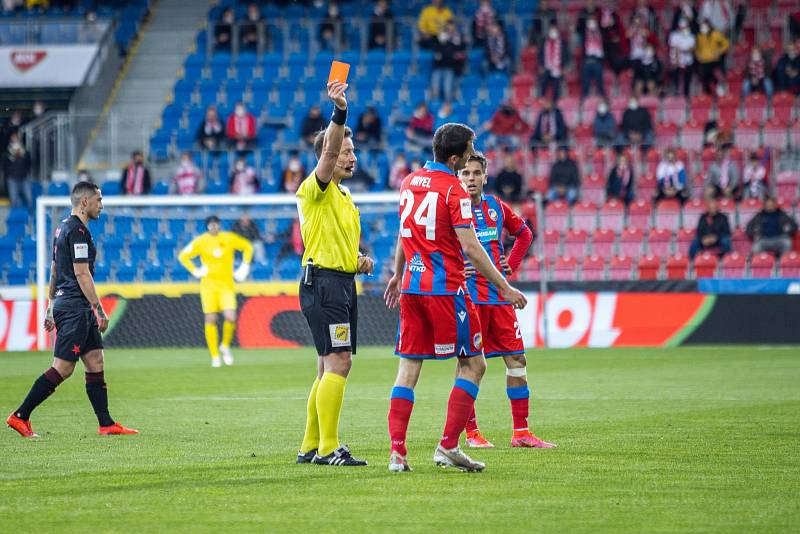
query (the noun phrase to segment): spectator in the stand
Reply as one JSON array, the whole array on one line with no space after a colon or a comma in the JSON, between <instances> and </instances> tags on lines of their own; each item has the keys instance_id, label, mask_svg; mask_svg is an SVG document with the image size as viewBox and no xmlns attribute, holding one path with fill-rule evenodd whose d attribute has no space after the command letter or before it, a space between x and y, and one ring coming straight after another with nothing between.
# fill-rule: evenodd
<instances>
[{"instance_id":1,"label":"spectator in the stand","mask_svg":"<svg viewBox=\"0 0 800 534\"><path fill-rule=\"evenodd\" d=\"M151 179L150 174L144 163L144 157L141 151L133 151L131 159L127 167L123 170L120 180L120 192L124 195L142 195L149 194L151 187Z\"/></svg>"},{"instance_id":2,"label":"spectator in the stand","mask_svg":"<svg viewBox=\"0 0 800 534\"><path fill-rule=\"evenodd\" d=\"M494 188L498 195L508 202L516 203L522 201L522 192L523 176L518 172L514 151L506 150L503 156L503 166L494 181Z\"/></svg>"},{"instance_id":3,"label":"spectator in the stand","mask_svg":"<svg viewBox=\"0 0 800 534\"><path fill-rule=\"evenodd\" d=\"M758 153L754 151L750 155L749 161L745 166L743 170L742 185L742 191L744 198L748 198L763 199L768 193L767 174L765 166L759 157Z\"/></svg>"},{"instance_id":4,"label":"spectator in the stand","mask_svg":"<svg viewBox=\"0 0 800 534\"><path fill-rule=\"evenodd\" d=\"M25 122L21 110L14 110L6 123L0 131L0 148L4 149L8 144L11 134L18 132Z\"/></svg>"},{"instance_id":5,"label":"spectator in the stand","mask_svg":"<svg viewBox=\"0 0 800 534\"><path fill-rule=\"evenodd\" d=\"M205 189L205 181L202 173L199 168L195 165L191 152L185 151L181 154L181 159L169 187L169 194L188 195L202 193Z\"/></svg>"},{"instance_id":6,"label":"spectator in the stand","mask_svg":"<svg viewBox=\"0 0 800 534\"><path fill-rule=\"evenodd\" d=\"M792 237L798 231L798 226L795 220L780 208L774 198L769 197L765 199L764 208L755 215L746 227L746 233L753 241L753 253L768 252L782 254L791 250L792 244Z\"/></svg>"},{"instance_id":7,"label":"spectator in the stand","mask_svg":"<svg viewBox=\"0 0 800 534\"><path fill-rule=\"evenodd\" d=\"M501 25L498 21L494 21L489 25L485 42L486 63L488 72L509 72L511 65L511 59L506 35Z\"/></svg>"},{"instance_id":8,"label":"spectator in the stand","mask_svg":"<svg viewBox=\"0 0 800 534\"><path fill-rule=\"evenodd\" d=\"M284 192L291 193L295 193L297 190L300 184L306 176L306 170L297 153L292 152L286 166L283 171L281 184Z\"/></svg>"},{"instance_id":9,"label":"spectator in the stand","mask_svg":"<svg viewBox=\"0 0 800 534\"><path fill-rule=\"evenodd\" d=\"M257 3L249 3L244 21L240 24L240 39L241 45L244 49L255 50L259 49L260 32L264 32L266 28L263 22L260 10Z\"/></svg>"},{"instance_id":10,"label":"spectator in the stand","mask_svg":"<svg viewBox=\"0 0 800 534\"><path fill-rule=\"evenodd\" d=\"M547 37L547 31L551 24L556 24L558 12L554 9L550 0L540 0L539 4L539 8L535 15L529 32L528 41L529 46L534 46L538 47Z\"/></svg>"},{"instance_id":11,"label":"spectator in the stand","mask_svg":"<svg viewBox=\"0 0 800 534\"><path fill-rule=\"evenodd\" d=\"M219 117L216 106L210 105L207 109L203 120L199 126L197 131L196 138L201 147L208 150L218 150L222 148L222 142L225 136L225 129L223 124Z\"/></svg>"},{"instance_id":12,"label":"spectator in the stand","mask_svg":"<svg viewBox=\"0 0 800 534\"><path fill-rule=\"evenodd\" d=\"M590 16L586 21L583 42L583 64L581 68L581 97L586 98L589 94L591 84L594 83L596 89L598 94L605 98L606 94L604 80L603 81L604 59L603 38L597 20L594 16Z\"/></svg>"},{"instance_id":13,"label":"spectator in the stand","mask_svg":"<svg viewBox=\"0 0 800 534\"><path fill-rule=\"evenodd\" d=\"M38 119L42 117L46 110L45 103L41 100L37 100L33 103L32 110L32 120Z\"/></svg>"},{"instance_id":14,"label":"spectator in the stand","mask_svg":"<svg viewBox=\"0 0 800 534\"><path fill-rule=\"evenodd\" d=\"M583 7L579 10L577 17L576 31L580 42L582 43L585 39L585 35L587 27L588 19L593 18L597 21L599 17L600 11L596 5L594 0L586 0Z\"/></svg>"},{"instance_id":15,"label":"spectator in the stand","mask_svg":"<svg viewBox=\"0 0 800 534\"><path fill-rule=\"evenodd\" d=\"M647 108L640 106L637 98L633 95L629 101L628 107L623 114L620 129L625 141L633 145L640 145L644 151L652 144L654 134L651 113Z\"/></svg>"},{"instance_id":16,"label":"spectator in the stand","mask_svg":"<svg viewBox=\"0 0 800 534\"><path fill-rule=\"evenodd\" d=\"M309 110L301 125L301 137L307 146L313 146L315 138L318 132L326 127L327 123L322 117L320 107L318 104L313 104Z\"/></svg>"},{"instance_id":17,"label":"spectator in the stand","mask_svg":"<svg viewBox=\"0 0 800 534\"><path fill-rule=\"evenodd\" d=\"M431 4L422 9L419 16L418 23L418 28L420 35L419 45L424 48L431 49L434 47L439 33L443 31L446 23L453 19L453 13L448 7L444 5L444 0L432 0Z\"/></svg>"},{"instance_id":18,"label":"spectator in the stand","mask_svg":"<svg viewBox=\"0 0 800 534\"><path fill-rule=\"evenodd\" d=\"M248 164L244 156L239 156L236 161L233 168L230 173L229 192L234 194L243 195L250 195L258 193L260 186L255 169Z\"/></svg>"},{"instance_id":19,"label":"spectator in the stand","mask_svg":"<svg viewBox=\"0 0 800 534\"><path fill-rule=\"evenodd\" d=\"M648 45L645 49L644 54L634 71L633 84L633 92L638 96L645 94L652 94L657 95L663 78L663 67L660 60L655 53L655 49L652 45Z\"/></svg>"},{"instance_id":20,"label":"spectator in the stand","mask_svg":"<svg viewBox=\"0 0 800 534\"><path fill-rule=\"evenodd\" d=\"M718 82L717 71L722 70L724 56L728 51L730 44L727 38L718 30L712 27L708 20L703 19L700 25L700 31L696 38L695 55L699 74L703 89L706 94L712 94Z\"/></svg>"},{"instance_id":21,"label":"spectator in the stand","mask_svg":"<svg viewBox=\"0 0 800 534\"><path fill-rule=\"evenodd\" d=\"M489 30L489 26L496 22L497 16L492 4L491 0L480 0L479 6L472 21L472 45L477 48L485 46L487 35Z\"/></svg>"},{"instance_id":22,"label":"spectator in the stand","mask_svg":"<svg viewBox=\"0 0 800 534\"><path fill-rule=\"evenodd\" d=\"M708 20L713 28L722 33L727 34L733 27L736 14L731 4L730 0L703 0L699 12L699 18L702 20Z\"/></svg>"},{"instance_id":23,"label":"spectator in the stand","mask_svg":"<svg viewBox=\"0 0 800 534\"><path fill-rule=\"evenodd\" d=\"M375 183L374 177L362 166L357 166L351 178L347 182L347 187L353 192L366 192L370 190Z\"/></svg>"},{"instance_id":24,"label":"spectator in the stand","mask_svg":"<svg viewBox=\"0 0 800 534\"><path fill-rule=\"evenodd\" d=\"M642 23L650 32L654 33L658 31L658 18L655 11L651 5L649 0L638 0L637 5L633 13L633 17L640 16Z\"/></svg>"},{"instance_id":25,"label":"spectator in the stand","mask_svg":"<svg viewBox=\"0 0 800 534\"><path fill-rule=\"evenodd\" d=\"M338 4L331 1L328 5L327 16L320 22L318 30L318 39L321 50L334 51L344 44L344 35L343 20L341 16Z\"/></svg>"},{"instance_id":26,"label":"spectator in the stand","mask_svg":"<svg viewBox=\"0 0 800 534\"><path fill-rule=\"evenodd\" d=\"M648 46L654 47L658 44L655 34L651 32L643 18L636 13L628 30L629 51L628 56L628 66L633 69L634 73L640 68Z\"/></svg>"},{"instance_id":27,"label":"spectator in the stand","mask_svg":"<svg viewBox=\"0 0 800 534\"><path fill-rule=\"evenodd\" d=\"M719 211L717 199L709 198L706 201L706 212L699 217L694 240L690 243L689 256L692 260L699 252L706 251L717 253L721 257L731 251L731 235L729 221L727 215Z\"/></svg>"},{"instance_id":28,"label":"spectator in the stand","mask_svg":"<svg viewBox=\"0 0 800 534\"><path fill-rule=\"evenodd\" d=\"M394 16L390 9L388 0L377 0L373 13L370 18L369 29L368 45L370 49L382 48L385 49L390 45L389 40L394 30Z\"/></svg>"},{"instance_id":29,"label":"spectator in the stand","mask_svg":"<svg viewBox=\"0 0 800 534\"><path fill-rule=\"evenodd\" d=\"M568 147L564 146L560 146L557 151L557 159L552 165L549 178L547 198L550 201L565 200L571 205L577 201L578 197L578 193L581 183L578 166L574 159L569 157Z\"/></svg>"},{"instance_id":30,"label":"spectator in the stand","mask_svg":"<svg viewBox=\"0 0 800 534\"><path fill-rule=\"evenodd\" d=\"M411 172L405 154L401 152L397 153L389 171L389 187L394 190L399 189L403 179Z\"/></svg>"},{"instance_id":31,"label":"spectator in the stand","mask_svg":"<svg viewBox=\"0 0 800 534\"><path fill-rule=\"evenodd\" d=\"M736 163L731 156L731 146L725 143L716 154L716 160L709 166L705 179L704 187L706 197L729 199L738 200L741 196L741 192L739 180L739 171Z\"/></svg>"},{"instance_id":32,"label":"spectator in the stand","mask_svg":"<svg viewBox=\"0 0 800 534\"><path fill-rule=\"evenodd\" d=\"M537 118L535 127L531 142L532 146L554 143L564 143L567 139L567 128L561 110L549 99L544 99L542 110Z\"/></svg>"},{"instance_id":33,"label":"spectator in the stand","mask_svg":"<svg viewBox=\"0 0 800 534\"><path fill-rule=\"evenodd\" d=\"M232 8L226 8L222 13L220 18L215 25L214 29L215 43L215 48L218 50L230 50L233 32L233 28L235 21L235 14Z\"/></svg>"},{"instance_id":34,"label":"spectator in the stand","mask_svg":"<svg viewBox=\"0 0 800 534\"><path fill-rule=\"evenodd\" d=\"M696 34L699 30L699 24L698 13L695 7L695 2L691 0L681 0L678 5L675 6L670 27L670 31L672 32L678 29L680 20L685 19L688 23L691 33Z\"/></svg>"},{"instance_id":35,"label":"spectator in the stand","mask_svg":"<svg viewBox=\"0 0 800 534\"><path fill-rule=\"evenodd\" d=\"M780 58L777 63L774 74L775 83L777 90L790 92L796 95L800 92L800 56L798 53L797 43L791 40L786 46L784 54Z\"/></svg>"},{"instance_id":36,"label":"spectator in the stand","mask_svg":"<svg viewBox=\"0 0 800 534\"><path fill-rule=\"evenodd\" d=\"M31 159L22 142L18 131L13 131L8 138L8 145L2 159L2 167L10 202L13 207L24 207L32 211L33 205L32 183L30 174L31 166Z\"/></svg>"},{"instance_id":37,"label":"spectator in the stand","mask_svg":"<svg viewBox=\"0 0 800 534\"><path fill-rule=\"evenodd\" d=\"M593 132L595 143L600 146L611 146L616 143L618 136L618 131L615 118L609 110L607 101L603 100L598 105L593 123Z\"/></svg>"},{"instance_id":38,"label":"spectator in the stand","mask_svg":"<svg viewBox=\"0 0 800 534\"><path fill-rule=\"evenodd\" d=\"M256 223L251 219L249 215L245 214L240 217L234 224L231 230L235 233L248 240L253 246L253 256L256 263L262 264L266 262L266 257L264 245L264 239Z\"/></svg>"},{"instance_id":39,"label":"spectator in the stand","mask_svg":"<svg viewBox=\"0 0 800 534\"><path fill-rule=\"evenodd\" d=\"M484 129L488 130L491 135L489 142L490 145L495 146L500 145L517 147L520 143L520 137L526 136L530 131L530 127L522 117L511 101L504 101L488 122L484 125Z\"/></svg>"},{"instance_id":40,"label":"spectator in the stand","mask_svg":"<svg viewBox=\"0 0 800 534\"><path fill-rule=\"evenodd\" d=\"M682 204L688 199L687 182L686 173L683 161L677 160L675 150L671 148L666 151L665 159L661 160L656 168L657 188L656 201L667 199L676 199Z\"/></svg>"},{"instance_id":41,"label":"spectator in the stand","mask_svg":"<svg viewBox=\"0 0 800 534\"><path fill-rule=\"evenodd\" d=\"M442 104L437 111L435 120L434 125L434 131L444 124L451 122L455 122L453 119L453 107L451 102L447 101L442 103Z\"/></svg>"},{"instance_id":42,"label":"spectator in the stand","mask_svg":"<svg viewBox=\"0 0 800 534\"><path fill-rule=\"evenodd\" d=\"M95 183L89 171L85 169L79 169L77 175L76 182L82 182Z\"/></svg>"},{"instance_id":43,"label":"spectator in the stand","mask_svg":"<svg viewBox=\"0 0 800 534\"><path fill-rule=\"evenodd\" d=\"M416 153L428 150L433 137L433 130L434 118L426 103L423 101L418 103L406 129L406 151Z\"/></svg>"},{"instance_id":44,"label":"spectator in the stand","mask_svg":"<svg viewBox=\"0 0 800 534\"><path fill-rule=\"evenodd\" d=\"M774 91L773 83L769 76L770 67L763 56L762 51L756 46L751 52L751 56L746 71L746 75L743 81L742 90L743 98L754 92L759 92L765 94L768 99L770 99Z\"/></svg>"},{"instance_id":45,"label":"spectator in the stand","mask_svg":"<svg viewBox=\"0 0 800 534\"><path fill-rule=\"evenodd\" d=\"M358 121L355 133L355 138L359 145L368 148L376 148L380 146L382 142L382 124L381 119L377 113L376 109L372 106L368 106L358 119Z\"/></svg>"},{"instance_id":46,"label":"spectator in the stand","mask_svg":"<svg viewBox=\"0 0 800 534\"><path fill-rule=\"evenodd\" d=\"M250 148L256 136L256 122L255 118L246 108L242 101L235 104L234 112L227 118L226 134L232 147L238 150L244 150Z\"/></svg>"},{"instance_id":47,"label":"spectator in the stand","mask_svg":"<svg viewBox=\"0 0 800 534\"><path fill-rule=\"evenodd\" d=\"M628 156L625 152L621 151L617 154L616 164L611 170L608 177L606 187L606 199L617 199L622 201L627 205L634 200L635 180L633 165L630 162Z\"/></svg>"},{"instance_id":48,"label":"spectator in the stand","mask_svg":"<svg viewBox=\"0 0 800 534\"><path fill-rule=\"evenodd\" d=\"M604 5L599 9L598 20L603 35L604 47L607 62L614 72L618 74L627 68L627 58L629 50L629 42L627 38L627 34L621 18L618 13L618 8L614 0L605 0Z\"/></svg>"},{"instance_id":49,"label":"spectator in the stand","mask_svg":"<svg viewBox=\"0 0 800 534\"><path fill-rule=\"evenodd\" d=\"M540 86L540 96L544 97L547 96L548 89L552 87L552 98L557 101L560 95L561 85L565 67L569 61L569 55L566 40L562 38L557 25L552 22L549 27L547 37L543 42L540 48L539 53L540 76L539 80Z\"/></svg>"},{"instance_id":50,"label":"spectator in the stand","mask_svg":"<svg viewBox=\"0 0 800 534\"><path fill-rule=\"evenodd\" d=\"M690 94L691 81L694 69L694 52L696 44L696 38L690 27L689 19L681 18L678 23L678 27L670 33L669 40L670 78L671 76L674 92L677 94L679 90L679 85L682 78L683 93L684 97L688 98Z\"/></svg>"},{"instance_id":51,"label":"spectator in the stand","mask_svg":"<svg viewBox=\"0 0 800 534\"><path fill-rule=\"evenodd\" d=\"M440 100L453 101L456 78L461 76L467 57L466 46L458 29L453 21L448 21L445 25L444 30L438 34L433 50L433 70L431 76L431 95L434 101Z\"/></svg>"}]
</instances>

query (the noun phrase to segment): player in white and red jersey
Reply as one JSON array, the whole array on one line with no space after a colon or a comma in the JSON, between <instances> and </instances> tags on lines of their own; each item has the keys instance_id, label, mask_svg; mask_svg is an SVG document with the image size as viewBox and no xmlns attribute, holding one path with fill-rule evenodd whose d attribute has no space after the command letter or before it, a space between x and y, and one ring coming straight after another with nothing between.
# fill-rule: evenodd
<instances>
[{"instance_id":1,"label":"player in white and red jersey","mask_svg":"<svg viewBox=\"0 0 800 534\"><path fill-rule=\"evenodd\" d=\"M400 189L400 234L395 261L395 273L388 284L385 296L388 307L400 306L400 319L395 353L401 357L397 378L392 392L388 420L392 447L389 468L393 472L408 471L406 433L414 401L414 391L424 360L458 358L457 377L450 395L443 436L434 454L434 460L438 465L455 467L468 471L481 471L485 465L470 458L459 449L458 442L474 404L486 365L482 349L482 337L478 313L465 288L464 256L499 289L504 298L520 309L527 303L522 293L511 287L483 249L472 227L472 210L470 198L457 176L473 152L474 132L465 125L450 123L437 128L433 142L434 161L404 179Z\"/></svg>"},{"instance_id":2,"label":"player in white and red jersey","mask_svg":"<svg viewBox=\"0 0 800 534\"><path fill-rule=\"evenodd\" d=\"M530 390L527 382L525 353L518 321L513 306L503 298L498 288L468 264L466 270L469 293L479 312L486 358L503 357L506 367L507 395L511 405L513 425L512 447L554 448L556 446L538 438L529 430L528 423ZM469 159L465 168L458 173L470 196L476 235L497 269L506 274L510 274L518 269L533 239L533 235L523 219L498 197L485 193L487 161L483 153L475 152ZM494 446L479 432L474 409L465 426L467 437L467 445L471 447L488 448ZM503 230L516 238L507 260L503 243Z\"/></svg>"}]
</instances>

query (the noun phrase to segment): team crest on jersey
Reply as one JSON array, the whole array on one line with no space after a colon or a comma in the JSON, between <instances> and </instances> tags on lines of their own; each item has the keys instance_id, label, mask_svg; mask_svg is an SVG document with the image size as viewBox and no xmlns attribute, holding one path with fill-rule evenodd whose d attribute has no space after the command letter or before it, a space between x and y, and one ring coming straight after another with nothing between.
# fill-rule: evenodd
<instances>
[{"instance_id":1,"label":"team crest on jersey","mask_svg":"<svg viewBox=\"0 0 800 534\"><path fill-rule=\"evenodd\" d=\"M497 221L498 217L497 211L492 208L491 207L488 211L488 214L491 220L493 221Z\"/></svg>"},{"instance_id":2,"label":"team crest on jersey","mask_svg":"<svg viewBox=\"0 0 800 534\"><path fill-rule=\"evenodd\" d=\"M342 347L350 345L350 323L342 323L338 324L333 324L329 325L330 334L332 347Z\"/></svg>"},{"instance_id":3,"label":"team crest on jersey","mask_svg":"<svg viewBox=\"0 0 800 534\"><path fill-rule=\"evenodd\" d=\"M472 340L473 342L473 346L474 346L476 350L480 350L482 347L482 336L480 332L476 332L478 333L475 333Z\"/></svg>"},{"instance_id":4,"label":"team crest on jersey","mask_svg":"<svg viewBox=\"0 0 800 534\"><path fill-rule=\"evenodd\" d=\"M212 251L212 255L216 258L221 258L223 254L223 250L221 247L217 247Z\"/></svg>"},{"instance_id":5,"label":"team crest on jersey","mask_svg":"<svg viewBox=\"0 0 800 534\"><path fill-rule=\"evenodd\" d=\"M423 273L426 271L426 267L420 255L421 254L416 253L412 258L409 264L408 271L414 273Z\"/></svg>"}]
</instances>

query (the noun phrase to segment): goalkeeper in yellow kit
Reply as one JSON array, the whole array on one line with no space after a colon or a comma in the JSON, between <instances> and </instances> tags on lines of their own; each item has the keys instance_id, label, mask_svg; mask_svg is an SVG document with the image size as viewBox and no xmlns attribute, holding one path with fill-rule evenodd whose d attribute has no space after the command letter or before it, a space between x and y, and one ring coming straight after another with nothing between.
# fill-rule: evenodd
<instances>
[{"instance_id":1,"label":"goalkeeper in yellow kit","mask_svg":"<svg viewBox=\"0 0 800 534\"><path fill-rule=\"evenodd\" d=\"M253 246L249 241L234 233L220 230L220 219L212 215L206 219L207 232L195 238L181 251L178 257L179 261L195 278L200 279L200 292L202 309L205 317L205 337L212 360L212 367L221 367L220 354L226 365L233 365L233 358L230 347L236 329L236 294L233 281L242 282L248 277L253 253ZM224 318L222 339L220 344L216 318L221 311ZM234 251L241 251L243 260L239 267L234 271ZM198 268L193 259L199 255L201 264Z\"/></svg>"}]
</instances>

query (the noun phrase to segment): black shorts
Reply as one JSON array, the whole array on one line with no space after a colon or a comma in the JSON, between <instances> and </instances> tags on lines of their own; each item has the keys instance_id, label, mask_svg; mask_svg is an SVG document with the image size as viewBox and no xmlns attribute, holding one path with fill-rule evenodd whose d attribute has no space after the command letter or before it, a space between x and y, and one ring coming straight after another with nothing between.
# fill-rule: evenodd
<instances>
[{"instance_id":1,"label":"black shorts","mask_svg":"<svg viewBox=\"0 0 800 534\"><path fill-rule=\"evenodd\" d=\"M57 332L54 350L54 356L60 359L75 362L83 355L91 351L103 348L102 337L98 327L96 317L93 310L89 309L64 310L54 309L54 319Z\"/></svg>"},{"instance_id":2,"label":"black shorts","mask_svg":"<svg viewBox=\"0 0 800 534\"><path fill-rule=\"evenodd\" d=\"M354 275L314 267L310 286L301 280L299 293L301 309L310 327L317 353L321 356L336 352L350 352L355 354L357 342L357 298Z\"/></svg>"}]
</instances>

